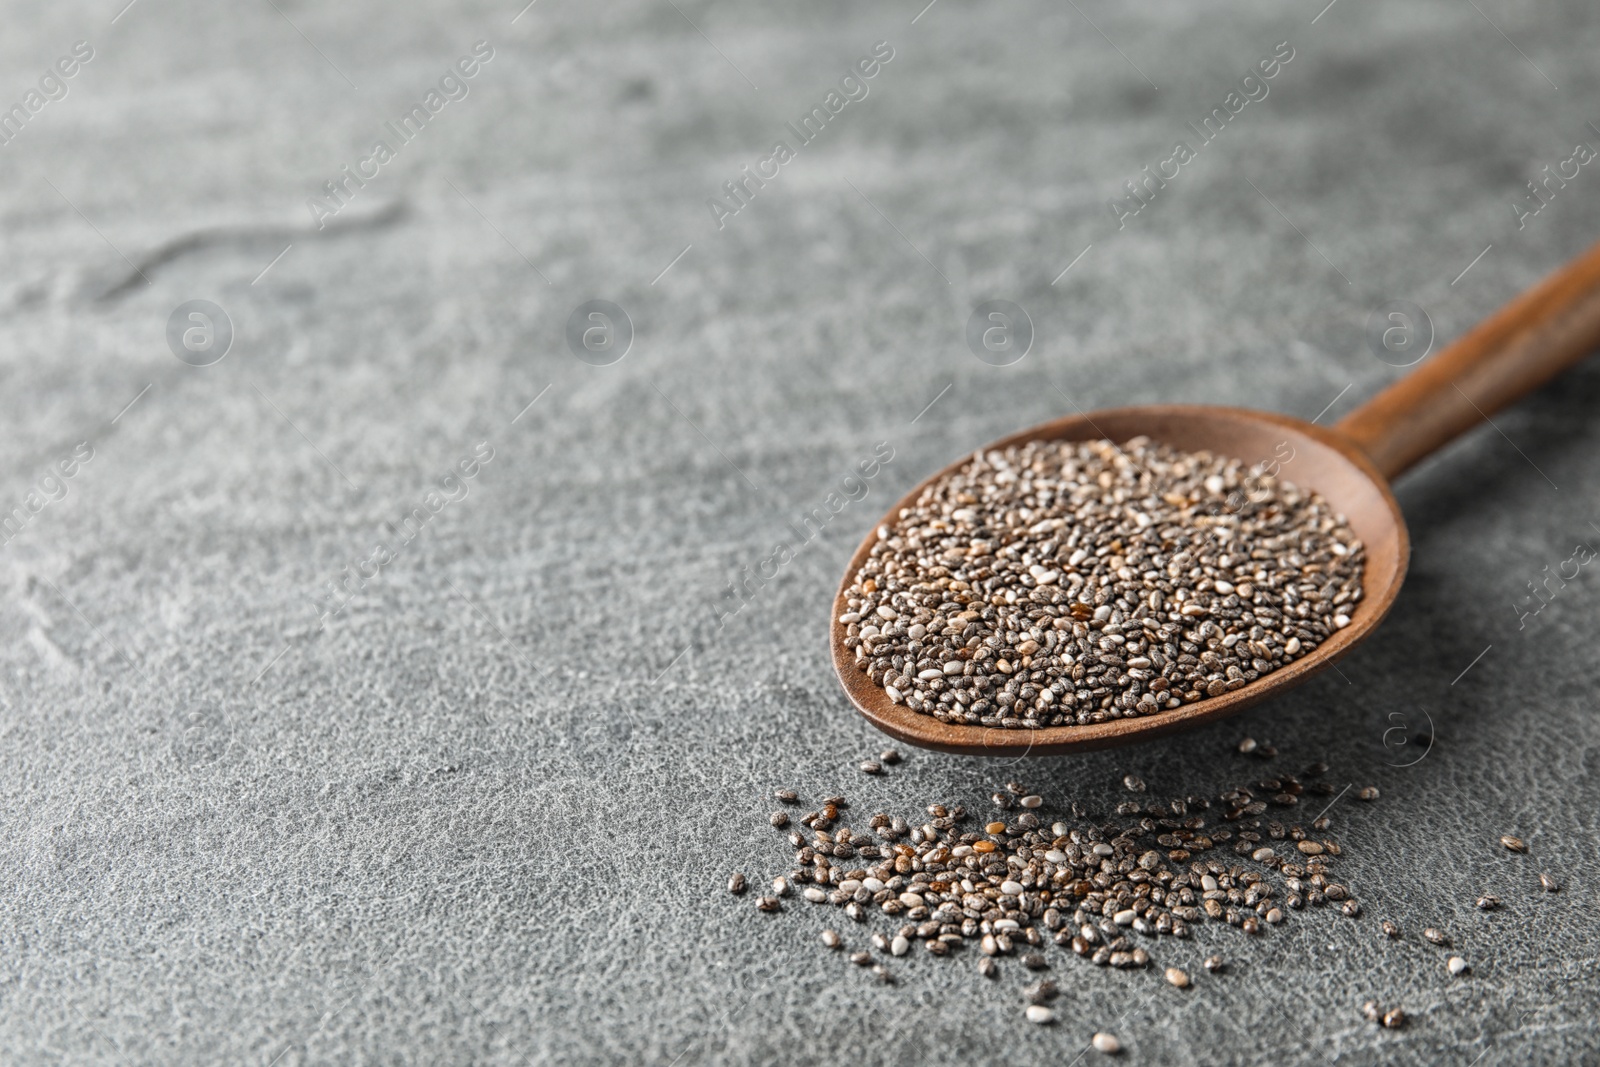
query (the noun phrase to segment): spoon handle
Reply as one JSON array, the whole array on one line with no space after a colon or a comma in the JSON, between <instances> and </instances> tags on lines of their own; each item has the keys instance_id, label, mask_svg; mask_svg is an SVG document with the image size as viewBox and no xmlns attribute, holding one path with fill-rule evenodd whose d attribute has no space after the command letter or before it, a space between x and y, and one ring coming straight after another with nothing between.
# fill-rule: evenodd
<instances>
[{"instance_id":1,"label":"spoon handle","mask_svg":"<svg viewBox=\"0 0 1600 1067\"><path fill-rule=\"evenodd\" d=\"M1337 429L1356 442L1385 477L1392 480L1424 457L1538 387L1600 347L1600 247L1600 242L1501 308L1448 347L1339 422Z\"/></svg>"}]
</instances>

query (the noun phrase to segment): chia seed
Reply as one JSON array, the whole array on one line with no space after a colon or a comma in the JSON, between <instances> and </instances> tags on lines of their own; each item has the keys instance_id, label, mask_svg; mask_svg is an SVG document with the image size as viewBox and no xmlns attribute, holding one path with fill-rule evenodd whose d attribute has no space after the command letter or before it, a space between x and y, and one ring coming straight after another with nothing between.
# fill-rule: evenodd
<instances>
[{"instance_id":1,"label":"chia seed","mask_svg":"<svg viewBox=\"0 0 1600 1067\"><path fill-rule=\"evenodd\" d=\"M1363 545L1323 498L1231 459L1205 452L1187 453L1137 437L1119 447L1111 442L1037 442L978 454L957 472L928 487L898 521L885 527L847 592L846 647L893 701L944 722L1011 729L1079 725L1161 713L1235 690L1306 655L1349 622L1362 597Z\"/></svg>"}]
</instances>

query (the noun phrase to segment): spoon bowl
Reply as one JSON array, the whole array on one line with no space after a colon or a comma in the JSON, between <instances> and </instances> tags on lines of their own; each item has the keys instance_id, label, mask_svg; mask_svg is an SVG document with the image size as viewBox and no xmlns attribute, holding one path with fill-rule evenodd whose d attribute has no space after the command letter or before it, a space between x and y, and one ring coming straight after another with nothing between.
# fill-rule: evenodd
<instances>
[{"instance_id":1,"label":"spoon bowl","mask_svg":"<svg viewBox=\"0 0 1600 1067\"><path fill-rule=\"evenodd\" d=\"M1366 554L1361 597L1347 624L1303 656L1235 690L1172 709L1094 724L1015 729L948 723L898 704L857 665L844 622L849 588L877 541L878 526L893 523L931 484L959 470L968 456L931 476L902 497L872 529L851 558L833 603L830 631L833 665L850 700L876 727L907 744L961 754L991 756L1047 756L1106 748L1150 739L1225 718L1287 690L1333 664L1376 629L1396 601L1407 569L1410 549L1407 527L1388 483L1422 458L1578 361L1600 345L1600 243L1522 295L1330 429L1290 417L1233 407L1157 405L1111 409L1057 419L999 439L982 450L1003 449L1033 441L1109 440L1120 444L1140 435L1187 452L1205 451L1247 462L1276 461L1282 480L1318 494L1343 516L1364 544Z\"/></svg>"},{"instance_id":2,"label":"spoon bowl","mask_svg":"<svg viewBox=\"0 0 1600 1067\"><path fill-rule=\"evenodd\" d=\"M1346 627L1333 633L1312 651L1234 691L1166 711L1086 725L1010 729L947 723L897 704L856 665L854 654L845 646L846 626L838 621L848 610L846 599L850 585L877 540L876 527L855 551L835 599L831 629L834 667L851 700L874 725L900 741L959 754L995 756L1054 755L1112 747L1190 728L1238 713L1332 665L1380 623L1399 593L1409 559L1409 541L1404 519L1385 479L1352 441L1335 432L1291 417L1237 408L1188 405L1167 405L1110 409L1058 419L1009 436L984 447L983 451L1019 446L1031 441L1128 440L1142 435L1187 452L1206 451L1247 461L1277 460L1283 480L1318 493L1347 520L1366 548L1363 594ZM957 471L971 457L965 457L919 484L891 507L881 523L891 522L931 484Z\"/></svg>"}]
</instances>

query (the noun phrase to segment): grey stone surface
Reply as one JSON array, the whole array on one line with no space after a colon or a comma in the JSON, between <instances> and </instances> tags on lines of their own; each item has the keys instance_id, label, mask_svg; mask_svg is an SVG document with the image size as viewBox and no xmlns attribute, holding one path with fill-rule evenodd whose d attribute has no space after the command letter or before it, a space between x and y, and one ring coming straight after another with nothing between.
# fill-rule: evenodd
<instances>
[{"instance_id":1,"label":"grey stone surface","mask_svg":"<svg viewBox=\"0 0 1600 1067\"><path fill-rule=\"evenodd\" d=\"M1588 364L1427 462L1398 488L1416 539L1412 576L1390 622L1335 673L1235 721L1133 750L1015 765L917 752L881 780L853 770L881 742L844 701L825 656L827 602L850 550L886 503L937 465L1005 432L1072 409L1176 399L1244 404L1333 420L1400 374L1365 349L1363 323L1384 300L1414 300L1447 341L1600 234L1600 177L1590 165L1519 231L1523 183L1599 137L1593 5L1406 2L1139 4L734 5L509 3L211 5L145 0L117 14L115 4L5 5L0 100L15 101L79 38L96 56L0 150L0 473L8 511L83 441L94 455L1 551L0 652L0 1058L9 1063L1072 1062L1097 1028L1118 1033L1127 1063L1596 1063L1597 584L1587 567L1519 629L1526 584L1599 537L1600 369ZM1339 782L1382 787L1380 804L1334 808L1363 919L1307 913L1255 943L1217 929L1155 951L1198 977L1182 994L1150 974L1105 973L1051 948L1064 996L1056 1026L1023 1024L1020 972L984 983L968 959L911 959L884 988L816 943L825 918L796 906L767 917L722 889L730 870L770 878L788 853L765 823L772 787L848 791L862 809L913 813L933 798L977 802L1008 776L1103 811L1128 771L1164 792L1210 792L1258 769L1228 751L1246 733L1279 746L1284 769L1327 757ZM305 203L482 38L495 56L322 232ZM896 52L871 85L719 231L707 204L882 39ZM1286 39L1294 60L1120 231L1106 202ZM718 599L882 440L895 459L734 618L717 625ZM322 622L328 588L482 441L494 456L342 611ZM1020 364L993 368L965 349L966 314L988 298L1025 306L1038 336ZM596 368L565 350L568 313L594 297L626 308L638 334L624 360ZM223 306L237 335L220 363L192 368L167 351L167 317L191 298ZM1418 929L1447 927L1473 971L1453 980ZM1358 1017L1366 998L1404 1005L1414 1023L1389 1034ZM1389 734L1432 722L1436 742L1420 763ZM1236 962L1226 977L1197 967L1211 948ZM1508 830L1531 842L1525 858L1494 844Z\"/></svg>"}]
</instances>

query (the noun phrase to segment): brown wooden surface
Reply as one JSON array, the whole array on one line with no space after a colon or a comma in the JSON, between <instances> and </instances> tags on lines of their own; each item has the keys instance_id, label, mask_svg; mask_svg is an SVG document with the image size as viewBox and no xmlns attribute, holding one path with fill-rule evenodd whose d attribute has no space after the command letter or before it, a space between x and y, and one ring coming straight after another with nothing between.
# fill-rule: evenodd
<instances>
[{"instance_id":1,"label":"brown wooden surface","mask_svg":"<svg viewBox=\"0 0 1600 1067\"><path fill-rule=\"evenodd\" d=\"M1360 449L1337 432L1284 416L1235 408L1173 405L1104 410L1056 420L1001 439L986 448L1003 448L1034 440L1128 439L1143 434L1182 450L1208 450L1252 463L1275 457L1275 447L1286 440L1295 450L1294 458L1283 466L1282 478L1301 486L1313 488L1345 516L1365 545L1367 556L1362 598L1349 624L1307 655L1231 693L1155 714L1090 725L1014 729L948 724L896 704L855 665L854 655L845 647L846 627L837 620L845 613L847 590L876 540L876 527L915 502L926 486L967 463L968 456L929 477L894 504L869 533L851 559L833 605L831 639L834 667L852 702L881 730L909 744L957 753L996 756L1055 755L1121 745L1185 729L1229 716L1299 683L1334 662L1370 632L1389 610L1402 583L1410 551L1405 523L1384 479Z\"/></svg>"},{"instance_id":2,"label":"brown wooden surface","mask_svg":"<svg viewBox=\"0 0 1600 1067\"><path fill-rule=\"evenodd\" d=\"M1336 428L1365 450L1382 476L1392 480L1420 459L1544 383L1600 346L1600 247L1600 242L1512 301L1448 347L1339 422Z\"/></svg>"}]
</instances>

